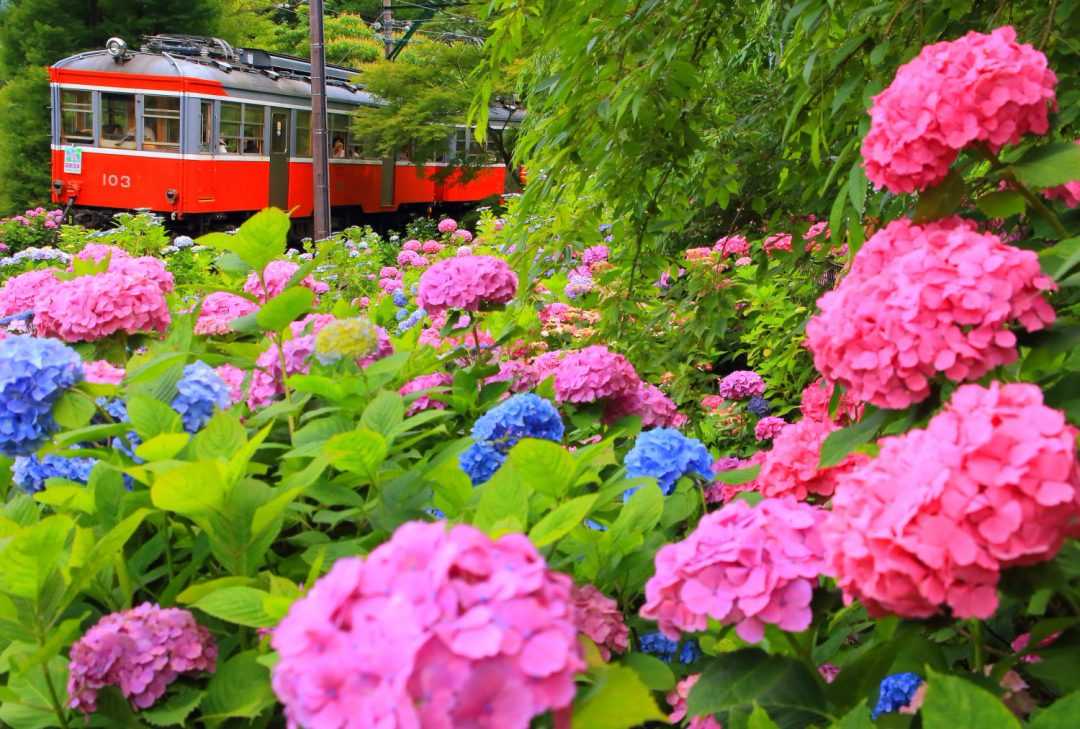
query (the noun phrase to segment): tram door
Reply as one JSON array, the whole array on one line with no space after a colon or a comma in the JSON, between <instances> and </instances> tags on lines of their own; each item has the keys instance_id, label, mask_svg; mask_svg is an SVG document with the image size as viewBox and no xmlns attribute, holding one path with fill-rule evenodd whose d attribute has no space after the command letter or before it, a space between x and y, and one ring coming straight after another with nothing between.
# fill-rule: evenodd
<instances>
[{"instance_id":1,"label":"tram door","mask_svg":"<svg viewBox=\"0 0 1080 729\"><path fill-rule=\"evenodd\" d=\"M289 169L289 149L290 133L289 129L290 111L286 110L271 109L271 135L269 185L269 205L284 210L288 211Z\"/></svg>"}]
</instances>

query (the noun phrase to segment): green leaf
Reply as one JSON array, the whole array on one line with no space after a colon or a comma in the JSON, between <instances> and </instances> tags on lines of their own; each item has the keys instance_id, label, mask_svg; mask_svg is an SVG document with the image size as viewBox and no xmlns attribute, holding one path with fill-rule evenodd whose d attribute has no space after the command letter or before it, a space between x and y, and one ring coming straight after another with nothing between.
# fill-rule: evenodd
<instances>
[{"instance_id":1,"label":"green leaf","mask_svg":"<svg viewBox=\"0 0 1080 729\"><path fill-rule=\"evenodd\" d=\"M256 321L263 330L275 332L283 331L288 325L304 314L310 311L314 303L314 293L306 287L294 287L288 289L265 303L256 314Z\"/></svg>"},{"instance_id":2,"label":"green leaf","mask_svg":"<svg viewBox=\"0 0 1080 729\"><path fill-rule=\"evenodd\" d=\"M192 441L194 454L199 460L230 459L234 453L241 449L247 440L247 434L239 419L235 414L220 410L215 412L206 426L193 437Z\"/></svg>"},{"instance_id":3,"label":"green leaf","mask_svg":"<svg viewBox=\"0 0 1080 729\"><path fill-rule=\"evenodd\" d=\"M571 480L575 472L575 463L570 453L561 445L545 440L527 438L522 440L511 449L508 455L508 461L517 476L525 481L530 489L559 499L567 493L572 486Z\"/></svg>"},{"instance_id":4,"label":"green leaf","mask_svg":"<svg viewBox=\"0 0 1080 729\"><path fill-rule=\"evenodd\" d=\"M1029 720L1028 729L1075 729L1077 722L1077 718L1080 714L1080 692L1075 692L1058 699L1050 706L1039 711Z\"/></svg>"},{"instance_id":5,"label":"green leaf","mask_svg":"<svg viewBox=\"0 0 1080 729\"><path fill-rule=\"evenodd\" d=\"M176 600L182 604L193 604L207 595L215 591L236 586L250 586L258 582L253 578L245 577L223 577L192 585L185 589L177 595Z\"/></svg>"},{"instance_id":6,"label":"green leaf","mask_svg":"<svg viewBox=\"0 0 1080 729\"><path fill-rule=\"evenodd\" d=\"M868 182L861 159L857 159L851 168L849 175L848 192L853 208L860 216L864 214Z\"/></svg>"},{"instance_id":7,"label":"green leaf","mask_svg":"<svg viewBox=\"0 0 1080 729\"><path fill-rule=\"evenodd\" d=\"M527 527L529 502L531 491L527 482L519 477L511 464L505 463L488 482L479 487L480 497L473 523L477 527L493 535L506 532L523 532Z\"/></svg>"},{"instance_id":8,"label":"green leaf","mask_svg":"<svg viewBox=\"0 0 1080 729\"><path fill-rule=\"evenodd\" d=\"M753 710L748 718L747 729L780 729L777 725L771 718L768 713L759 705L755 703Z\"/></svg>"},{"instance_id":9,"label":"green leaf","mask_svg":"<svg viewBox=\"0 0 1080 729\"><path fill-rule=\"evenodd\" d=\"M290 223L287 215L282 211L270 208L262 211L247 220L235 234L213 233L200 237L199 243L219 250L233 252L249 267L261 272L269 262L283 255L285 251Z\"/></svg>"},{"instance_id":10,"label":"green leaf","mask_svg":"<svg viewBox=\"0 0 1080 729\"><path fill-rule=\"evenodd\" d=\"M187 686L181 686L176 692L165 701L139 713L139 717L152 725L162 727L184 724L187 718L203 699L203 691Z\"/></svg>"},{"instance_id":11,"label":"green leaf","mask_svg":"<svg viewBox=\"0 0 1080 729\"><path fill-rule=\"evenodd\" d=\"M715 480L722 483L735 485L739 485L751 482L757 477L760 471L760 465L755 465L750 467L730 470L720 472L715 475Z\"/></svg>"},{"instance_id":12,"label":"green leaf","mask_svg":"<svg viewBox=\"0 0 1080 729\"><path fill-rule=\"evenodd\" d=\"M556 542L575 528L580 525L597 499L597 494L589 494L566 501L542 518L529 532L529 537L535 546L539 548Z\"/></svg>"},{"instance_id":13,"label":"green leaf","mask_svg":"<svg viewBox=\"0 0 1080 729\"><path fill-rule=\"evenodd\" d=\"M1013 190L1002 190L988 193L979 197L976 202L977 208L990 218L997 218L1004 219L1024 212L1026 208L1026 201L1020 193Z\"/></svg>"},{"instance_id":14,"label":"green leaf","mask_svg":"<svg viewBox=\"0 0 1080 729\"><path fill-rule=\"evenodd\" d=\"M1063 240L1039 253L1040 263L1044 271L1057 281L1061 281L1080 260L1080 236Z\"/></svg>"},{"instance_id":15,"label":"green leaf","mask_svg":"<svg viewBox=\"0 0 1080 729\"><path fill-rule=\"evenodd\" d=\"M947 675L930 670L925 700L921 710L924 729L955 729L959 727L976 727L988 729L1020 729L1020 723L1008 708L993 694L965 679Z\"/></svg>"},{"instance_id":16,"label":"green leaf","mask_svg":"<svg viewBox=\"0 0 1080 729\"><path fill-rule=\"evenodd\" d=\"M67 516L55 515L20 530L0 551L0 564L4 565L3 578L0 582L0 590L14 596L35 600L40 596L47 582L57 569L75 523Z\"/></svg>"},{"instance_id":17,"label":"green leaf","mask_svg":"<svg viewBox=\"0 0 1080 729\"><path fill-rule=\"evenodd\" d=\"M146 441L135 448L135 454L140 458L148 462L171 459L182 451L191 437L186 433L162 433Z\"/></svg>"},{"instance_id":18,"label":"green leaf","mask_svg":"<svg viewBox=\"0 0 1080 729\"><path fill-rule=\"evenodd\" d=\"M181 416L164 403L147 395L134 395L128 398L127 407L128 416L134 429L142 440L147 441L162 433L176 433L182 430Z\"/></svg>"},{"instance_id":19,"label":"green leaf","mask_svg":"<svg viewBox=\"0 0 1080 729\"><path fill-rule=\"evenodd\" d=\"M639 488L622 507L616 520L601 539L600 552L616 557L628 554L637 550L644 542L645 534L651 531L661 519L664 497L658 486L654 484L646 484Z\"/></svg>"},{"instance_id":20,"label":"green leaf","mask_svg":"<svg viewBox=\"0 0 1080 729\"><path fill-rule=\"evenodd\" d=\"M397 428L404 420L405 409L402 396L395 391L381 390L363 411L360 422L361 426L382 435L391 441Z\"/></svg>"},{"instance_id":21,"label":"green leaf","mask_svg":"<svg viewBox=\"0 0 1080 729\"><path fill-rule=\"evenodd\" d=\"M835 431L828 436L822 446L819 463L819 468L826 468L836 465L859 446L870 441L886 421L889 415L888 411L876 409L864 415L859 422L845 428Z\"/></svg>"},{"instance_id":22,"label":"green leaf","mask_svg":"<svg viewBox=\"0 0 1080 729\"><path fill-rule=\"evenodd\" d=\"M629 729L651 721L665 721L665 716L658 708L650 690L633 669L615 664L595 669L593 684L574 705L572 725L573 729Z\"/></svg>"},{"instance_id":23,"label":"green leaf","mask_svg":"<svg viewBox=\"0 0 1080 729\"><path fill-rule=\"evenodd\" d=\"M960 207L966 193L966 185L962 175L955 170L951 170L943 181L936 186L920 193L915 211L914 220L918 223L923 223L942 218L952 214Z\"/></svg>"},{"instance_id":24,"label":"green leaf","mask_svg":"<svg viewBox=\"0 0 1080 729\"><path fill-rule=\"evenodd\" d=\"M870 719L871 711L864 699L863 701L832 725L832 729L874 729L874 722Z\"/></svg>"},{"instance_id":25,"label":"green leaf","mask_svg":"<svg viewBox=\"0 0 1080 729\"><path fill-rule=\"evenodd\" d=\"M3 725L12 729L44 729L58 726L56 714L51 707L51 693L43 670L33 670L25 674L17 673L10 676L5 690L10 696L0 697L0 721ZM48 671L52 684L60 695L61 702L66 703L67 668L65 659L59 656L55 656L48 661Z\"/></svg>"},{"instance_id":26,"label":"green leaf","mask_svg":"<svg viewBox=\"0 0 1080 729\"><path fill-rule=\"evenodd\" d=\"M784 729L808 726L819 722L825 714L825 699L817 680L803 664L783 656L771 656L758 649L744 649L717 656L710 661L701 678L693 688L688 699L688 711L690 716L712 715L723 712L750 712L755 704L764 708L778 725Z\"/></svg>"},{"instance_id":27,"label":"green leaf","mask_svg":"<svg viewBox=\"0 0 1080 729\"><path fill-rule=\"evenodd\" d=\"M641 652L633 652L628 654L622 659L622 663L634 669L638 674L640 678L650 690L664 692L669 691L675 687L676 681L675 677L669 666L659 659L651 655Z\"/></svg>"},{"instance_id":28,"label":"green leaf","mask_svg":"<svg viewBox=\"0 0 1080 729\"><path fill-rule=\"evenodd\" d=\"M1011 169L1018 179L1026 185L1037 188L1046 188L1060 185L1080 179L1080 146L1072 142L1058 142L1030 149Z\"/></svg>"},{"instance_id":29,"label":"green leaf","mask_svg":"<svg viewBox=\"0 0 1080 729\"><path fill-rule=\"evenodd\" d=\"M215 725L229 718L240 718L253 719L276 702L270 683L269 670L258 662L258 654L254 651L247 651L234 656L220 666L210 682L201 705L201 717L208 725Z\"/></svg>"},{"instance_id":30,"label":"green leaf","mask_svg":"<svg viewBox=\"0 0 1080 729\"><path fill-rule=\"evenodd\" d=\"M58 425L66 429L71 430L83 428L90 422L97 410L95 402L90 396L78 389L70 389L63 393L56 403L53 410L53 416Z\"/></svg>"},{"instance_id":31,"label":"green leaf","mask_svg":"<svg viewBox=\"0 0 1080 729\"><path fill-rule=\"evenodd\" d=\"M215 590L205 595L195 602L193 606L212 616L230 623L256 628L273 626L276 622L275 618L267 613L264 607L265 599L271 596L265 591L245 586L234 586Z\"/></svg>"},{"instance_id":32,"label":"green leaf","mask_svg":"<svg viewBox=\"0 0 1080 729\"><path fill-rule=\"evenodd\" d=\"M362 476L370 483L375 483L378 469L388 455L388 446L384 437L372 430L360 429L335 435L324 444L322 452L333 467Z\"/></svg>"}]
</instances>

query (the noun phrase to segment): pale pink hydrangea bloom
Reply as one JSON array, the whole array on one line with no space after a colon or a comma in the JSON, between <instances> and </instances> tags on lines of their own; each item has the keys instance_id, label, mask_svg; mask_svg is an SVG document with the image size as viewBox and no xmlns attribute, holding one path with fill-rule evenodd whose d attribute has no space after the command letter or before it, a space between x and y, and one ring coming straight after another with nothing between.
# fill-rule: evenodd
<instances>
[{"instance_id":1,"label":"pale pink hydrangea bloom","mask_svg":"<svg viewBox=\"0 0 1080 729\"><path fill-rule=\"evenodd\" d=\"M243 370L231 364L223 364L214 369L215 371L227 385L229 390L230 405L234 405L244 400L244 383L247 373Z\"/></svg>"},{"instance_id":2,"label":"pale pink hydrangea bloom","mask_svg":"<svg viewBox=\"0 0 1080 729\"><path fill-rule=\"evenodd\" d=\"M738 636L752 644L762 640L767 623L786 631L801 632L812 622L811 597L818 578L825 570L824 552L819 531L825 511L790 499L765 498L753 507L740 499L704 516L687 539L660 547L655 559L656 571L646 584L646 601L640 612L642 617L656 620L661 631L671 639L678 639L682 632L705 631L709 617L723 624L734 625Z\"/></svg>"},{"instance_id":3,"label":"pale pink hydrangea bloom","mask_svg":"<svg viewBox=\"0 0 1080 729\"><path fill-rule=\"evenodd\" d=\"M131 610L105 615L71 647L68 686L69 706L86 714L95 713L98 692L107 686L116 686L137 710L149 708L164 694L168 686L184 673L213 672L216 666L217 648L213 638L207 629L197 624L191 613L179 608L164 609L150 603L144 603Z\"/></svg>"},{"instance_id":4,"label":"pale pink hydrangea bloom","mask_svg":"<svg viewBox=\"0 0 1080 729\"><path fill-rule=\"evenodd\" d=\"M792 251L792 238L791 234L785 233L778 233L769 236L764 239L762 243L763 249L768 255L775 251Z\"/></svg>"},{"instance_id":5,"label":"pale pink hydrangea bloom","mask_svg":"<svg viewBox=\"0 0 1080 729\"><path fill-rule=\"evenodd\" d=\"M380 269L379 277L385 279L396 279L401 278L401 272L395 267L389 266L385 266Z\"/></svg>"},{"instance_id":6,"label":"pale pink hydrangea bloom","mask_svg":"<svg viewBox=\"0 0 1080 729\"><path fill-rule=\"evenodd\" d=\"M916 58L899 68L891 85L875 97L870 113L872 123L861 148L868 179L878 187L884 186L896 193L909 193L932 186L944 179L961 149L980 141L995 150L1006 144L1017 144L1026 133L1044 134L1049 130L1048 110L1056 105L1054 89L1057 81L1044 54L1029 45L1017 43L1015 30L1007 25L987 34L972 32L956 40L925 46Z\"/></svg>"},{"instance_id":7,"label":"pale pink hydrangea bloom","mask_svg":"<svg viewBox=\"0 0 1080 729\"><path fill-rule=\"evenodd\" d=\"M124 368L114 366L106 360L98 360L83 363L83 368L86 382L96 384L119 385L123 380L126 373Z\"/></svg>"},{"instance_id":8,"label":"pale pink hydrangea bloom","mask_svg":"<svg viewBox=\"0 0 1080 729\"><path fill-rule=\"evenodd\" d=\"M832 420L829 414L829 408L835 389L835 385L820 377L805 388L801 396L800 409L804 418L822 421ZM861 418L864 406L853 398L846 390L840 397L835 415L835 420L839 425L844 426L856 422Z\"/></svg>"},{"instance_id":9,"label":"pale pink hydrangea bloom","mask_svg":"<svg viewBox=\"0 0 1080 729\"><path fill-rule=\"evenodd\" d=\"M499 382L510 382L510 392L516 393L525 392L534 388L538 383L536 370L529 361L521 359L499 361L499 372L485 379L483 383L488 384Z\"/></svg>"},{"instance_id":10,"label":"pale pink hydrangea bloom","mask_svg":"<svg viewBox=\"0 0 1080 729\"><path fill-rule=\"evenodd\" d=\"M123 248L111 244L87 243L82 250L77 253L75 257L82 260L92 260L96 263L100 263L108 257L111 262L131 257Z\"/></svg>"},{"instance_id":11,"label":"pale pink hydrangea bloom","mask_svg":"<svg viewBox=\"0 0 1080 729\"><path fill-rule=\"evenodd\" d=\"M136 257L118 257L111 258L107 271L111 273L118 273L152 281L165 293L173 291L175 284L173 275L167 269L164 261L150 256Z\"/></svg>"},{"instance_id":12,"label":"pale pink hydrangea bloom","mask_svg":"<svg viewBox=\"0 0 1080 729\"><path fill-rule=\"evenodd\" d=\"M250 273L243 287L243 291L257 297L262 303L281 294L290 280L301 267L292 261L276 260L268 263L263 272L265 289L255 272ZM300 281L301 285L311 290L317 297L329 290L329 286L324 282L317 280L309 274Z\"/></svg>"},{"instance_id":13,"label":"pale pink hydrangea bloom","mask_svg":"<svg viewBox=\"0 0 1080 729\"><path fill-rule=\"evenodd\" d=\"M28 271L8 279L0 290L0 317L5 317L35 309L36 302L46 299L52 291L60 282L55 276L57 269L48 268Z\"/></svg>"},{"instance_id":14,"label":"pale pink hydrangea bloom","mask_svg":"<svg viewBox=\"0 0 1080 729\"><path fill-rule=\"evenodd\" d=\"M438 372L416 377L403 385L399 390L399 394L403 396L432 389L449 387L454 380L450 374L442 372ZM432 398L427 394L422 394L408 406L407 415L411 416L428 409L435 409L442 410L446 408L446 404L439 400Z\"/></svg>"},{"instance_id":15,"label":"pale pink hydrangea bloom","mask_svg":"<svg viewBox=\"0 0 1080 729\"><path fill-rule=\"evenodd\" d=\"M605 595L593 585L576 586L572 588L571 598L575 624L578 630L595 643L605 661L610 660L613 653L624 653L628 647L629 631L617 602Z\"/></svg>"},{"instance_id":16,"label":"pale pink hydrangea bloom","mask_svg":"<svg viewBox=\"0 0 1080 729\"><path fill-rule=\"evenodd\" d=\"M454 232L458 227L457 222L451 218L444 218L438 223L437 228L439 232L445 234Z\"/></svg>"},{"instance_id":17,"label":"pale pink hydrangea bloom","mask_svg":"<svg viewBox=\"0 0 1080 729\"><path fill-rule=\"evenodd\" d=\"M1013 362L1017 358L1016 337L1009 327L1015 322L1032 332L1053 322L1056 314L1043 295L1056 286L1041 270L1036 253L1005 245L996 235L978 232L973 224L955 217L919 226L906 219L896 220L875 234L857 254L850 272L835 290L826 293L817 301L820 312L807 323L807 345L814 356L815 367L828 379L842 383L854 399L892 409L903 408L922 400L930 393L931 379L939 373L956 382L977 379L995 367Z\"/></svg>"},{"instance_id":18,"label":"pale pink hydrangea bloom","mask_svg":"<svg viewBox=\"0 0 1080 729\"><path fill-rule=\"evenodd\" d=\"M60 282L50 290L49 295L38 300L34 307L34 325L39 335L55 337L68 342L95 341L119 332L130 334L153 331L165 332L172 321L163 292L154 281L122 274L106 272Z\"/></svg>"},{"instance_id":19,"label":"pale pink hydrangea bloom","mask_svg":"<svg viewBox=\"0 0 1080 729\"><path fill-rule=\"evenodd\" d=\"M686 717L688 710L688 698L691 690L700 678L702 674L693 674L677 682L676 689L666 695L666 701L674 708L668 718L670 723L675 724ZM686 729L723 729L721 723L711 716L691 717Z\"/></svg>"},{"instance_id":20,"label":"pale pink hydrangea bloom","mask_svg":"<svg viewBox=\"0 0 1080 729\"><path fill-rule=\"evenodd\" d=\"M1075 535L1080 514L1080 476L1075 447L1077 432L1059 411L1044 406L1040 388L1029 383L993 384L988 387L968 384L957 389L943 411L932 418L926 428L881 440L879 457L841 477L833 499L833 510L824 531L830 563L847 600L859 599L872 615L890 614L925 619L947 604L955 617L988 619L998 607L996 588L1001 569L1051 560L1067 537Z\"/></svg>"},{"instance_id":21,"label":"pale pink hydrangea bloom","mask_svg":"<svg viewBox=\"0 0 1080 729\"><path fill-rule=\"evenodd\" d=\"M717 240L713 246L713 250L720 253L725 256L742 256L750 254L750 243L744 236L740 235L724 236Z\"/></svg>"},{"instance_id":22,"label":"pale pink hydrangea bloom","mask_svg":"<svg viewBox=\"0 0 1080 729\"><path fill-rule=\"evenodd\" d=\"M379 280L378 285L385 293L390 293L397 290L403 290L404 286L403 281L399 279L384 278Z\"/></svg>"},{"instance_id":23,"label":"pale pink hydrangea bloom","mask_svg":"<svg viewBox=\"0 0 1080 729\"><path fill-rule=\"evenodd\" d=\"M402 250L397 256L396 261L398 265L404 268L414 267L421 268L427 265L427 259L418 253L412 250Z\"/></svg>"},{"instance_id":24,"label":"pale pink hydrangea bloom","mask_svg":"<svg viewBox=\"0 0 1080 729\"><path fill-rule=\"evenodd\" d=\"M430 316L452 308L473 311L508 303L517 292L518 277L504 260L489 256L462 256L439 261L424 272L420 279L417 298L418 303Z\"/></svg>"},{"instance_id":25,"label":"pale pink hydrangea bloom","mask_svg":"<svg viewBox=\"0 0 1080 729\"><path fill-rule=\"evenodd\" d=\"M472 246L466 245L461 245L455 253L456 256L461 257L471 256L473 254L473 250Z\"/></svg>"},{"instance_id":26,"label":"pale pink hydrangea bloom","mask_svg":"<svg viewBox=\"0 0 1080 729\"><path fill-rule=\"evenodd\" d=\"M555 376L560 364L569 352L562 350L554 350L538 355L531 362L536 378L537 385L551 377Z\"/></svg>"},{"instance_id":27,"label":"pale pink hydrangea bloom","mask_svg":"<svg viewBox=\"0 0 1080 729\"><path fill-rule=\"evenodd\" d=\"M272 345L257 358L255 368L252 372L248 392L248 406L252 411L265 406L276 396L283 393L284 378L296 374L307 374L310 370L310 360L315 348L315 337L322 328L336 318L331 314L310 314L289 325L292 338L284 342L279 353L277 345ZM285 362L285 375L281 371L281 361L283 355Z\"/></svg>"},{"instance_id":28,"label":"pale pink hydrangea bloom","mask_svg":"<svg viewBox=\"0 0 1080 729\"><path fill-rule=\"evenodd\" d=\"M209 294L203 301L194 329L194 334L205 335L227 334L232 332L231 323L234 319L254 313L259 308L257 304L239 295L227 292L220 291Z\"/></svg>"},{"instance_id":29,"label":"pale pink hydrangea bloom","mask_svg":"<svg viewBox=\"0 0 1080 729\"><path fill-rule=\"evenodd\" d=\"M422 253L430 255L437 254L443 250L444 245L434 240L426 240L422 246Z\"/></svg>"},{"instance_id":30,"label":"pale pink hydrangea bloom","mask_svg":"<svg viewBox=\"0 0 1080 729\"><path fill-rule=\"evenodd\" d=\"M719 381L718 389L720 396L727 400L742 400L763 394L766 387L764 380L755 372L748 370L740 370L729 373Z\"/></svg>"},{"instance_id":31,"label":"pale pink hydrangea bloom","mask_svg":"<svg viewBox=\"0 0 1080 729\"><path fill-rule=\"evenodd\" d=\"M772 449L768 451L757 479L758 489L764 496L791 496L801 501L813 495L828 497L833 494L840 477L866 460L864 455L857 453L848 454L840 463L828 468L819 468L821 448L828 436L839 427L830 422L805 419L784 426L773 439Z\"/></svg>"},{"instance_id":32,"label":"pale pink hydrangea bloom","mask_svg":"<svg viewBox=\"0 0 1080 729\"><path fill-rule=\"evenodd\" d=\"M708 395L703 397L700 404L703 409L710 412L718 410L724 406L726 402L725 398L719 395Z\"/></svg>"},{"instance_id":33,"label":"pale pink hydrangea bloom","mask_svg":"<svg viewBox=\"0 0 1080 729\"><path fill-rule=\"evenodd\" d=\"M585 668L573 619L570 578L551 571L525 536L511 533L495 541L472 526L413 522L400 526L392 538L365 558L340 558L303 598L295 602L274 632L271 643L280 656L271 676L275 693L284 704L288 726L310 729L338 729L342 727L526 729L534 716L570 705L576 693L574 675Z\"/></svg>"},{"instance_id":34,"label":"pale pink hydrangea bloom","mask_svg":"<svg viewBox=\"0 0 1080 729\"><path fill-rule=\"evenodd\" d=\"M765 441L774 439L782 430L788 424L783 418L774 416L769 416L761 418L756 424L754 433L757 441Z\"/></svg>"},{"instance_id":35,"label":"pale pink hydrangea bloom","mask_svg":"<svg viewBox=\"0 0 1080 729\"><path fill-rule=\"evenodd\" d=\"M628 396L636 392L640 381L634 367L623 355L612 352L604 345L593 345L580 350L569 352L561 360L555 370L554 386L558 402L589 403Z\"/></svg>"},{"instance_id":36,"label":"pale pink hydrangea bloom","mask_svg":"<svg viewBox=\"0 0 1080 729\"><path fill-rule=\"evenodd\" d=\"M404 250L413 251L419 252L422 247L421 241L415 239L411 239L407 241L402 246Z\"/></svg>"},{"instance_id":37,"label":"pale pink hydrangea bloom","mask_svg":"<svg viewBox=\"0 0 1080 729\"><path fill-rule=\"evenodd\" d=\"M595 264L608 261L609 257L609 248L605 245L596 245L587 248L583 251L581 259L583 264L587 266L591 266Z\"/></svg>"},{"instance_id":38,"label":"pale pink hydrangea bloom","mask_svg":"<svg viewBox=\"0 0 1080 729\"><path fill-rule=\"evenodd\" d=\"M736 259L735 264L738 267L742 267L752 265L753 261L751 257L747 256L743 256Z\"/></svg>"},{"instance_id":39,"label":"pale pink hydrangea bloom","mask_svg":"<svg viewBox=\"0 0 1080 729\"><path fill-rule=\"evenodd\" d=\"M453 232L452 237L465 244L472 242L474 238L473 234L469 231L465 229L458 229ZM479 244L481 241L477 241Z\"/></svg>"}]
</instances>

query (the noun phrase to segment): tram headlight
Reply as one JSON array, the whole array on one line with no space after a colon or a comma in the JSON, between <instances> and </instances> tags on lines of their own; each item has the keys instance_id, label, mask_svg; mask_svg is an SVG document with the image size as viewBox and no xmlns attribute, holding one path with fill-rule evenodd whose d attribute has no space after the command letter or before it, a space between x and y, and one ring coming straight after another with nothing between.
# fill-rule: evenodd
<instances>
[{"instance_id":1,"label":"tram headlight","mask_svg":"<svg viewBox=\"0 0 1080 729\"><path fill-rule=\"evenodd\" d=\"M116 37L110 37L106 43L105 48L108 53L113 59L118 60L124 57L128 49L126 42L122 38Z\"/></svg>"}]
</instances>

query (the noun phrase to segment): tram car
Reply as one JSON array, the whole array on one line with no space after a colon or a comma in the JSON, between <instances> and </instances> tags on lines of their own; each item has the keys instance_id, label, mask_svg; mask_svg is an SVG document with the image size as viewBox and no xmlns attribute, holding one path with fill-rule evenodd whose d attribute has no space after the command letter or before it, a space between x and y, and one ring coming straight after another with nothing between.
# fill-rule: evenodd
<instances>
[{"instance_id":1,"label":"tram car","mask_svg":"<svg viewBox=\"0 0 1080 729\"><path fill-rule=\"evenodd\" d=\"M183 36L153 36L133 51L120 39L111 39L105 49L70 56L50 67L52 120L52 201L69 208L76 222L92 226L104 224L116 211L143 209L163 214L197 232L272 205L290 211L301 229L313 214L310 64L304 59L252 49L237 49L218 39ZM330 196L334 223L355 222L370 214L393 213L406 208L473 203L502 195L514 181L501 163L472 139L471 130L461 126L449 137L443 158L417 166L403 149L394 158L378 158L353 127L351 113L359 107L379 105L380 100L353 83L357 71L328 64L326 71ZM492 111L494 126L517 124L512 112L497 108ZM471 158L469 174L444 168L461 158Z\"/></svg>"}]
</instances>

